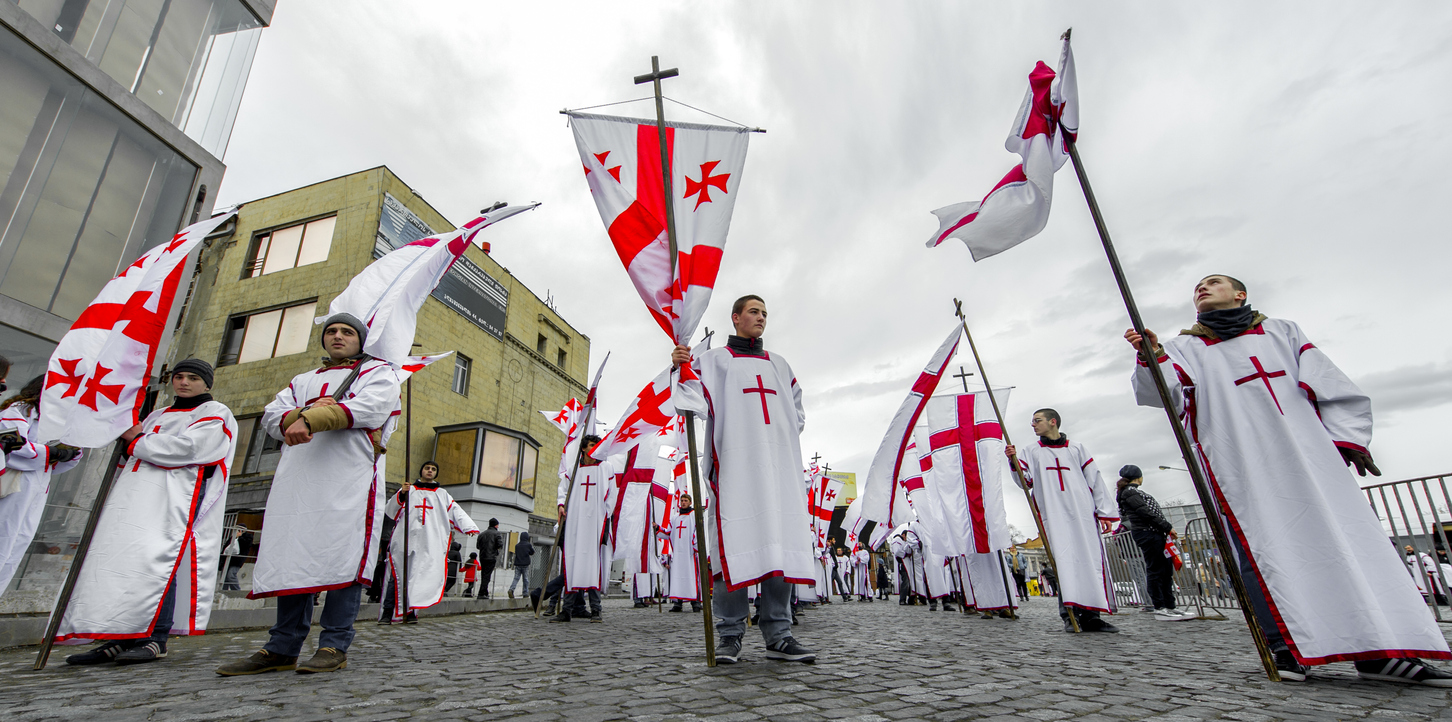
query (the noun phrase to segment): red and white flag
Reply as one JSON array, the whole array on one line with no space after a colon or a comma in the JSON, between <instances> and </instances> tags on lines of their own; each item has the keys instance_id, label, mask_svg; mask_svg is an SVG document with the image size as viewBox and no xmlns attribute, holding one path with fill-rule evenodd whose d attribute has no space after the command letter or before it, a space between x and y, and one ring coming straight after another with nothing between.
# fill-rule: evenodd
<instances>
[{"instance_id":1,"label":"red and white flag","mask_svg":"<svg viewBox=\"0 0 1452 722\"><path fill-rule=\"evenodd\" d=\"M912 441L912 432L928 401L934 393L947 365L955 353L961 337L961 326L955 323L953 329L942 343L917 379L896 413L876 453L862 485L861 496L863 500L862 517L880 523L891 523L896 526L896 485L903 467L905 450ZM910 462L916 465L916 458L911 458Z\"/></svg>"},{"instance_id":2,"label":"red and white flag","mask_svg":"<svg viewBox=\"0 0 1452 722\"><path fill-rule=\"evenodd\" d=\"M936 397L929 401L914 435L923 456L923 466L931 469L929 488L944 518L946 535L942 542L948 556L972 553L986 553L1007 548L1010 542L1004 499L1004 477L1007 467L1002 429L986 391ZM1009 389L995 390L999 403L1006 403Z\"/></svg>"},{"instance_id":3,"label":"red and white flag","mask_svg":"<svg viewBox=\"0 0 1452 722\"><path fill-rule=\"evenodd\" d=\"M1029 76L1029 87L1005 146L1008 151L1021 155L1021 160L981 201L960 203L933 210L941 225L926 244L934 248L949 238L957 238L967 245L975 261L980 261L1010 248L1036 235L1043 230L1049 218L1054 174L1068 158L1067 142L1076 139L1078 128L1078 94L1072 52L1067 37L1063 44L1057 73L1040 60Z\"/></svg>"},{"instance_id":4,"label":"red and white flag","mask_svg":"<svg viewBox=\"0 0 1452 722\"><path fill-rule=\"evenodd\" d=\"M845 483L843 479L835 479L823 473L817 476L814 491L814 497L810 506L813 513L812 526L818 549L825 549L828 541L828 534L834 512ZM849 530L849 540L846 545L850 548L856 540Z\"/></svg>"},{"instance_id":5,"label":"red and white flag","mask_svg":"<svg viewBox=\"0 0 1452 722\"><path fill-rule=\"evenodd\" d=\"M645 439L653 438L676 417L676 410L672 402L671 383L672 371L668 369L661 372L637 394L616 426L589 454L599 460L626 453Z\"/></svg>"},{"instance_id":6,"label":"red and white flag","mask_svg":"<svg viewBox=\"0 0 1452 722\"><path fill-rule=\"evenodd\" d=\"M401 367L409 357L415 335L418 311L446 273L484 228L507 218L537 207L539 202L518 206L507 206L475 218L456 230L420 239L392 251L372 263L350 281L348 287L330 302L328 314L315 318L315 324L322 324L332 315L346 312L364 322L369 331L362 352Z\"/></svg>"},{"instance_id":7,"label":"red and white flag","mask_svg":"<svg viewBox=\"0 0 1452 722\"><path fill-rule=\"evenodd\" d=\"M400 383L404 382L414 374L436 361L454 354L454 350L436 354L413 356L409 356L396 371Z\"/></svg>"},{"instance_id":8,"label":"red and white flag","mask_svg":"<svg viewBox=\"0 0 1452 722\"><path fill-rule=\"evenodd\" d=\"M666 131L672 185L678 259L673 273L667 232L659 132L655 123L639 119L570 112L571 126L589 186L610 238L635 287L658 324L677 344L687 344L706 309L716 280L743 171L749 136L747 128L668 122Z\"/></svg>"},{"instance_id":9,"label":"red and white flag","mask_svg":"<svg viewBox=\"0 0 1452 722\"><path fill-rule=\"evenodd\" d=\"M559 412L539 411L566 435L559 466L558 477L563 480L570 478L584 436L594 434L598 385L610 355L609 351L598 368L587 395L587 401L582 405L577 399L571 398Z\"/></svg>"},{"instance_id":10,"label":"red and white flag","mask_svg":"<svg viewBox=\"0 0 1452 722\"><path fill-rule=\"evenodd\" d=\"M109 443L137 422L159 347L171 326L167 323L180 299L177 295L188 267L187 258L205 236L235 215L234 209L185 228L170 241L151 248L106 285L72 325L49 359L34 441L42 443L57 441L81 448L97 448Z\"/></svg>"}]
</instances>

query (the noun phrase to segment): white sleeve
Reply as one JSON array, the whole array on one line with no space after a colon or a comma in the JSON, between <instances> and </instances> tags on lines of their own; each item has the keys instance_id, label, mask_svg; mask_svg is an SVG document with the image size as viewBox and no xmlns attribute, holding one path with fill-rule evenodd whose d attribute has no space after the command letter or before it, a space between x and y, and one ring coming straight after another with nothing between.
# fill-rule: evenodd
<instances>
[{"instance_id":1,"label":"white sleeve","mask_svg":"<svg viewBox=\"0 0 1452 722\"><path fill-rule=\"evenodd\" d=\"M452 498L449 498L448 511L450 523L454 530L472 536L481 533L476 523L472 520Z\"/></svg>"},{"instance_id":2,"label":"white sleeve","mask_svg":"<svg viewBox=\"0 0 1452 722\"><path fill-rule=\"evenodd\" d=\"M1120 517L1115 496L1101 474L1093 458L1089 458L1082 466L1082 471L1088 483L1093 496L1096 518L1102 520L1117 521ZM1083 453L1087 456L1087 450Z\"/></svg>"},{"instance_id":3,"label":"white sleeve","mask_svg":"<svg viewBox=\"0 0 1452 722\"><path fill-rule=\"evenodd\" d=\"M195 465L210 465L222 462L229 456L235 443L235 433L230 412L220 412L206 416L195 421L176 435L144 432L133 439L127 450L130 456L162 468L178 468Z\"/></svg>"},{"instance_id":4,"label":"white sleeve","mask_svg":"<svg viewBox=\"0 0 1452 722\"><path fill-rule=\"evenodd\" d=\"M284 431L281 427L282 420L287 413L299 408L292 383L278 392L274 399L264 408L264 413L260 421L269 436L278 440L284 440Z\"/></svg>"},{"instance_id":5,"label":"white sleeve","mask_svg":"<svg viewBox=\"0 0 1452 722\"><path fill-rule=\"evenodd\" d=\"M370 430L382 428L388 421L399 404L400 395L398 378L393 368L385 362L379 361L377 365L360 373L349 390L350 398L337 400L349 418L349 428Z\"/></svg>"},{"instance_id":6,"label":"white sleeve","mask_svg":"<svg viewBox=\"0 0 1452 722\"><path fill-rule=\"evenodd\" d=\"M1182 415L1184 410L1184 389L1186 385L1193 386L1193 382L1185 369L1184 364L1172 359L1167 350L1162 350L1157 359L1157 364L1167 384L1171 401L1175 406L1174 410L1177 415ZM1163 408L1163 402L1155 384L1151 371L1141 356L1136 352L1136 362L1131 381L1137 404L1141 406Z\"/></svg>"},{"instance_id":7,"label":"white sleeve","mask_svg":"<svg viewBox=\"0 0 1452 722\"><path fill-rule=\"evenodd\" d=\"M1367 452L1372 436L1372 412L1370 398L1334 364L1326 354L1306 339L1298 326L1287 321L1288 335L1293 347L1292 352L1298 356L1298 378L1303 391L1316 410L1322 423L1337 446Z\"/></svg>"}]
</instances>

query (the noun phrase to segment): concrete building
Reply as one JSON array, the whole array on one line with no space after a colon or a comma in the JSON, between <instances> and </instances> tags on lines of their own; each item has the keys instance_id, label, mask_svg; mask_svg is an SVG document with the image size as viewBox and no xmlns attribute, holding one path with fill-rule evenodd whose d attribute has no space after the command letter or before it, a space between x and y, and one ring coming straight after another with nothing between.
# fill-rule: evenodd
<instances>
[{"instance_id":1,"label":"concrete building","mask_svg":"<svg viewBox=\"0 0 1452 722\"><path fill-rule=\"evenodd\" d=\"M297 374L319 366L321 328L313 321L364 267L396 246L455 227L387 168L377 167L242 204L237 219L217 232L201 255L189 307L173 345L173 360L194 356L217 365L213 396L233 409L240 431L227 505L231 521L266 534L262 511L282 446L257 426L264 406ZM414 375L405 393L406 417L389 444L387 465L390 488L414 476L421 462L435 458L442 466L440 481L482 529L495 517L512 542L526 529L540 546L552 543L558 465L564 437L539 411L560 409L571 397L585 399L590 341L478 246L470 247L419 311L416 339L418 353L457 352Z\"/></svg>"},{"instance_id":2,"label":"concrete building","mask_svg":"<svg viewBox=\"0 0 1452 722\"><path fill-rule=\"evenodd\" d=\"M209 215L225 169L223 158L262 29L271 22L276 0L0 0L0 353L13 361L8 383L13 390L40 373L60 337L108 280L150 247L165 241L185 225ZM53 478L44 519L11 588L30 586L48 602L77 537L107 460L103 451L68 473Z\"/></svg>"}]
</instances>

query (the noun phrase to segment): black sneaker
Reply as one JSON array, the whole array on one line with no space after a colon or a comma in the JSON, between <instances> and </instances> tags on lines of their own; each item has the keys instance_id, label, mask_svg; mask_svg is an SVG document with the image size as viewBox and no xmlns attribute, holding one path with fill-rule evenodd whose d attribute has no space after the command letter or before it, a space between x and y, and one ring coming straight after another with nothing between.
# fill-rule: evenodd
<instances>
[{"instance_id":1,"label":"black sneaker","mask_svg":"<svg viewBox=\"0 0 1452 722\"><path fill-rule=\"evenodd\" d=\"M1063 621L1063 631L1069 633L1073 633L1076 631L1072 621L1066 618Z\"/></svg>"},{"instance_id":2,"label":"black sneaker","mask_svg":"<svg viewBox=\"0 0 1452 722\"><path fill-rule=\"evenodd\" d=\"M786 637L777 643L766 648L765 658L776 660L809 663L815 663L816 653L802 646L792 637Z\"/></svg>"},{"instance_id":3,"label":"black sneaker","mask_svg":"<svg viewBox=\"0 0 1452 722\"><path fill-rule=\"evenodd\" d=\"M1117 633L1120 631L1117 627L1110 623L1102 620L1094 620L1084 629L1087 631L1105 633Z\"/></svg>"},{"instance_id":4,"label":"black sneaker","mask_svg":"<svg viewBox=\"0 0 1452 722\"><path fill-rule=\"evenodd\" d=\"M571 615L566 612L560 612L560 613L549 618L548 622L559 622L566 623L571 621Z\"/></svg>"},{"instance_id":5,"label":"black sneaker","mask_svg":"<svg viewBox=\"0 0 1452 722\"><path fill-rule=\"evenodd\" d=\"M676 613L683 613L683 605L681 601L676 601L668 610L669 612Z\"/></svg>"},{"instance_id":6,"label":"black sneaker","mask_svg":"<svg viewBox=\"0 0 1452 722\"><path fill-rule=\"evenodd\" d=\"M642 601L636 601L633 606L633 608L638 609L647 608L648 605Z\"/></svg>"},{"instance_id":7,"label":"black sneaker","mask_svg":"<svg viewBox=\"0 0 1452 722\"><path fill-rule=\"evenodd\" d=\"M1275 653L1275 662L1278 673L1283 681L1291 681L1302 682L1306 680L1309 670L1298 662L1289 650L1283 650ZM1361 663L1357 663L1359 673Z\"/></svg>"},{"instance_id":8,"label":"black sneaker","mask_svg":"<svg viewBox=\"0 0 1452 722\"><path fill-rule=\"evenodd\" d=\"M602 623L603 621L601 614L598 612L594 612L590 618L590 622L595 623Z\"/></svg>"},{"instance_id":9,"label":"black sneaker","mask_svg":"<svg viewBox=\"0 0 1452 722\"><path fill-rule=\"evenodd\" d=\"M1418 658L1401 658L1395 659L1361 661L1356 663L1357 674L1362 679L1424 685L1435 687L1452 687L1452 675L1439 669L1429 666Z\"/></svg>"},{"instance_id":10,"label":"black sneaker","mask_svg":"<svg viewBox=\"0 0 1452 722\"><path fill-rule=\"evenodd\" d=\"M94 665L112 662L134 642L133 640L125 640L121 641L108 641L85 652L67 656L65 662L69 665Z\"/></svg>"},{"instance_id":11,"label":"black sneaker","mask_svg":"<svg viewBox=\"0 0 1452 722\"><path fill-rule=\"evenodd\" d=\"M149 639L143 644L129 648L116 656L115 661L118 665L136 664L156 661L167 656L166 648L157 642Z\"/></svg>"},{"instance_id":12,"label":"black sneaker","mask_svg":"<svg viewBox=\"0 0 1452 722\"><path fill-rule=\"evenodd\" d=\"M736 664L740 659L742 647L740 636L728 636L722 638L717 645L715 652L715 658L718 664Z\"/></svg>"},{"instance_id":13,"label":"black sneaker","mask_svg":"<svg viewBox=\"0 0 1452 722\"><path fill-rule=\"evenodd\" d=\"M957 610L950 604L944 603L942 607L942 611L947 612L953 612Z\"/></svg>"},{"instance_id":14,"label":"black sneaker","mask_svg":"<svg viewBox=\"0 0 1452 722\"><path fill-rule=\"evenodd\" d=\"M405 624L409 624L409 625L418 623L418 616L416 612L409 611L405 616L403 622Z\"/></svg>"}]
</instances>

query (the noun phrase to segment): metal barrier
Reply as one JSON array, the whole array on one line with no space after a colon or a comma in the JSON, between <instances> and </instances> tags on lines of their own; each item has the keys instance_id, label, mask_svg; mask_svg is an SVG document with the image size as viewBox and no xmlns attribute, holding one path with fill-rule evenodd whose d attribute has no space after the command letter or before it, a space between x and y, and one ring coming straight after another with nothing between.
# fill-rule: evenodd
<instances>
[{"instance_id":1,"label":"metal barrier","mask_svg":"<svg viewBox=\"0 0 1452 722\"><path fill-rule=\"evenodd\" d=\"M1173 575L1173 589L1177 608L1195 608L1198 617L1208 619L1224 619L1224 614L1217 611L1209 614L1205 610L1238 609L1225 567L1218 554L1212 532L1205 518L1189 520L1177 540L1183 564ZM1144 555L1128 531L1103 536L1116 605L1120 607L1151 607Z\"/></svg>"},{"instance_id":2,"label":"metal barrier","mask_svg":"<svg viewBox=\"0 0 1452 722\"><path fill-rule=\"evenodd\" d=\"M1452 519L1452 500L1447 487L1447 474L1373 484L1361 488L1401 557L1407 547L1411 547L1414 553L1406 555L1408 570L1412 574L1438 621L1445 619L1440 605L1448 603L1448 577L1452 567L1448 562L1447 549L1452 543Z\"/></svg>"}]
</instances>

